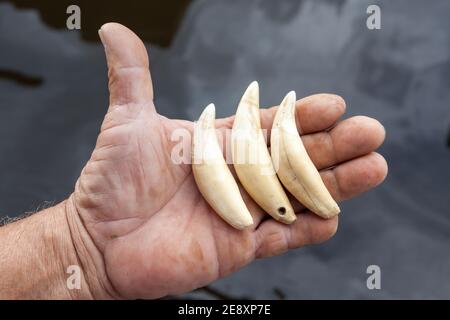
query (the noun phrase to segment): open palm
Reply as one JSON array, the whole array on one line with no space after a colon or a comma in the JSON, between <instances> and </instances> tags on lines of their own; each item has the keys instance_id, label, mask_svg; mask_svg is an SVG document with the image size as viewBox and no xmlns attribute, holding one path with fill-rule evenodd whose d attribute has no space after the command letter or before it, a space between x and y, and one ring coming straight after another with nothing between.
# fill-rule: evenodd
<instances>
[{"instance_id":1,"label":"open palm","mask_svg":"<svg viewBox=\"0 0 450 320\"><path fill-rule=\"evenodd\" d=\"M337 218L324 220L305 210L297 202L298 218L293 225L287 226L267 218L266 214L241 190L255 222L253 228L243 231L235 230L224 222L203 199L196 186L189 164L176 164L171 158L172 149L177 142L171 141L171 135L177 128L192 133L193 123L189 121L167 119L155 111L147 53L143 44L135 34L123 26L111 23L103 26L99 32L107 55L109 74L110 106L106 115L93 154L82 172L70 201L72 208L69 220L79 254L85 269L92 274L90 285L99 288L112 297L133 298L155 298L188 291L207 284L240 268L257 258L279 254L289 249L328 240L337 230ZM320 94L297 101L298 120L305 146L334 198L340 201L364 192L380 183L386 175L387 167L383 157L373 152L384 140L384 129L377 121L366 117L354 117L335 124L346 108L342 99L334 95ZM267 129L271 127L276 107L261 111L262 126ZM233 122L231 118L217 120L217 128L231 128Z\"/></svg>"}]
</instances>

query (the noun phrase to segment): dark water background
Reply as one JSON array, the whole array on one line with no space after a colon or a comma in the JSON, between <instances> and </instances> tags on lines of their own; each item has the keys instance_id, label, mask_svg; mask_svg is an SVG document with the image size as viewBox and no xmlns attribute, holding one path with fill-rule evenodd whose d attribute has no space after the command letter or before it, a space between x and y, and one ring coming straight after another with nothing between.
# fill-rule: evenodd
<instances>
[{"instance_id":1,"label":"dark water background","mask_svg":"<svg viewBox=\"0 0 450 320\"><path fill-rule=\"evenodd\" d=\"M378 118L387 128L387 140L381 151L389 163L389 176L383 185L369 193L343 204L339 230L336 236L325 244L293 251L279 257L258 261L231 276L184 297L312 298L450 298L450 180L448 136L450 125L450 0L400 0L387 1L339 0L248 0L172 1L165 5L160 1L129 1L114 5L104 1L79 2L82 13L82 31L64 30L67 2L39 1L0 1L0 216L13 216L35 210L44 203L61 201L70 193L82 167L90 155L107 105L106 67L103 50L96 37L97 30L103 22L114 20L128 25L147 41L156 96L156 105L159 112L170 117L196 119L206 103L215 102L220 117L234 113L235 105L247 84L256 78L260 83L262 103L275 106L288 90L296 90L298 97L319 92L334 92L346 98L349 116L363 114ZM372 31L366 28L366 8L370 3L381 6L382 30ZM373 264L380 265L382 274L382 290L368 290L366 286L366 267Z\"/></svg>"}]
</instances>

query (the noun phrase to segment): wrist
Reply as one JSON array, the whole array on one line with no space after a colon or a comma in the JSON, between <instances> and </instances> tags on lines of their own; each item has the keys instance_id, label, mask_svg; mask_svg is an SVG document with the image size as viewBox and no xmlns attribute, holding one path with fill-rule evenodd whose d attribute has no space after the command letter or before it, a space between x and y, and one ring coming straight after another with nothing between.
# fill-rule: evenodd
<instances>
[{"instance_id":1,"label":"wrist","mask_svg":"<svg viewBox=\"0 0 450 320\"><path fill-rule=\"evenodd\" d=\"M78 270L79 278L76 282L80 286L70 287L68 280L71 275L67 273L71 266L78 266L79 264L73 244L66 216L66 201L55 206L44 210L24 219L0 228L0 298L15 299L90 299L92 295L83 275L82 269Z\"/></svg>"},{"instance_id":2,"label":"wrist","mask_svg":"<svg viewBox=\"0 0 450 320\"><path fill-rule=\"evenodd\" d=\"M63 285L66 293L61 297L64 299L90 299L94 298L87 280L86 273L78 255L72 238L72 233L70 229L67 216L68 204L68 199L57 205L42 212L37 214L42 216L43 223L45 226L44 237L44 246L53 250L52 258L56 266L55 277L59 281L58 286ZM58 272L62 274L58 277Z\"/></svg>"},{"instance_id":3,"label":"wrist","mask_svg":"<svg viewBox=\"0 0 450 320\"><path fill-rule=\"evenodd\" d=\"M64 210L66 221L70 236L73 250L73 255L77 258L78 265L83 274L83 278L90 295L94 299L110 299L119 298L119 295L116 293L107 276L105 264L103 255L97 247L86 228L85 223L79 213L75 204L73 194L64 202Z\"/></svg>"}]
</instances>

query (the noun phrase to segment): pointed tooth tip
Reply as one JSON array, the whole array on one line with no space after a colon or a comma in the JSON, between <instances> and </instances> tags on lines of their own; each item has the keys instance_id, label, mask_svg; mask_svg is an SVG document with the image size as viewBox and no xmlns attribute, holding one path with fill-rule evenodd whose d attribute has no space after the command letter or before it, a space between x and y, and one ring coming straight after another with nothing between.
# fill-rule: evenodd
<instances>
[{"instance_id":1,"label":"pointed tooth tip","mask_svg":"<svg viewBox=\"0 0 450 320\"><path fill-rule=\"evenodd\" d=\"M257 81L253 81L247 88L244 93L239 104L238 109L238 111L241 107L246 109L250 107L254 107L259 108L259 87Z\"/></svg>"},{"instance_id":2,"label":"pointed tooth tip","mask_svg":"<svg viewBox=\"0 0 450 320\"><path fill-rule=\"evenodd\" d=\"M214 122L215 118L215 108L214 104L210 103L207 107L206 106L203 110L199 118L196 122L207 123Z\"/></svg>"},{"instance_id":3,"label":"pointed tooth tip","mask_svg":"<svg viewBox=\"0 0 450 320\"><path fill-rule=\"evenodd\" d=\"M206 106L203 112L204 115L206 115L210 116L215 117L215 105L212 103L210 103L210 104Z\"/></svg>"},{"instance_id":4,"label":"pointed tooth tip","mask_svg":"<svg viewBox=\"0 0 450 320\"><path fill-rule=\"evenodd\" d=\"M258 99L259 97L259 85L257 81L253 81L248 87L244 95L253 99Z\"/></svg>"},{"instance_id":5,"label":"pointed tooth tip","mask_svg":"<svg viewBox=\"0 0 450 320\"><path fill-rule=\"evenodd\" d=\"M257 81L255 81L257 80L253 81L250 83L249 88L254 88L258 89L259 87L259 85Z\"/></svg>"},{"instance_id":6,"label":"pointed tooth tip","mask_svg":"<svg viewBox=\"0 0 450 320\"><path fill-rule=\"evenodd\" d=\"M289 98L294 100L295 102L296 98L296 92L292 90L293 91L290 91L287 95Z\"/></svg>"},{"instance_id":7,"label":"pointed tooth tip","mask_svg":"<svg viewBox=\"0 0 450 320\"><path fill-rule=\"evenodd\" d=\"M285 97L285 101L288 103L290 103L295 102L296 98L296 94L295 91L290 91L290 93L289 91Z\"/></svg>"},{"instance_id":8,"label":"pointed tooth tip","mask_svg":"<svg viewBox=\"0 0 450 320\"><path fill-rule=\"evenodd\" d=\"M295 91L290 91L283 99L281 103L280 102L280 107L283 106L283 107L287 107L288 109L292 106L295 106L296 96Z\"/></svg>"},{"instance_id":9,"label":"pointed tooth tip","mask_svg":"<svg viewBox=\"0 0 450 320\"><path fill-rule=\"evenodd\" d=\"M215 107L214 103L211 103L207 105L205 109L206 112L215 112Z\"/></svg>"}]
</instances>

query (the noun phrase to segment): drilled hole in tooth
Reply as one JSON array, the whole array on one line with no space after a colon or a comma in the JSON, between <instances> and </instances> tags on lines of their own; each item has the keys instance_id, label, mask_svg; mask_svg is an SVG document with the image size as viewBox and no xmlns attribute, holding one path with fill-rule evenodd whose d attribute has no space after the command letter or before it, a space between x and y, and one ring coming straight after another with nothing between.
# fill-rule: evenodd
<instances>
[{"instance_id":1,"label":"drilled hole in tooth","mask_svg":"<svg viewBox=\"0 0 450 320\"><path fill-rule=\"evenodd\" d=\"M278 207L278 212L280 215L284 215L286 212L286 208L282 207L280 207L279 209Z\"/></svg>"}]
</instances>

